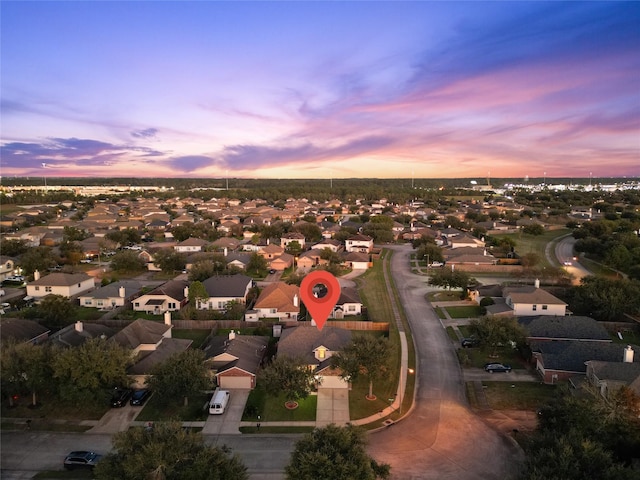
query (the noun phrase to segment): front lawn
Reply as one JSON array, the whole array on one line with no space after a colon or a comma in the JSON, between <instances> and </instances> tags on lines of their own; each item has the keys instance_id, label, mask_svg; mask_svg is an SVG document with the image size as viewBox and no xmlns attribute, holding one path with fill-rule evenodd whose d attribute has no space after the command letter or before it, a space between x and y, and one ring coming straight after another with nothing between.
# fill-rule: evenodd
<instances>
[{"instance_id":1,"label":"front lawn","mask_svg":"<svg viewBox=\"0 0 640 480\"><path fill-rule=\"evenodd\" d=\"M526 361L520 354L518 350L507 347L498 348L496 356L491 356L491 351L485 348L459 348L457 352L460 364L464 367L468 367L483 368L486 363L502 363L510 365L514 369L525 369L527 365Z\"/></svg>"},{"instance_id":2,"label":"front lawn","mask_svg":"<svg viewBox=\"0 0 640 480\"><path fill-rule=\"evenodd\" d=\"M261 418L261 422L282 421L316 421L317 395L310 395L305 399L297 400L299 407L293 410L289 410L285 408L284 404L286 400L283 395L275 397L268 395L262 387L259 386L250 392L242 418L243 421L257 421L258 414Z\"/></svg>"},{"instance_id":3,"label":"front lawn","mask_svg":"<svg viewBox=\"0 0 640 480\"><path fill-rule=\"evenodd\" d=\"M211 333L211 329L172 329L172 337L180 339L188 339L193 341L191 348L194 349L199 349Z\"/></svg>"},{"instance_id":4,"label":"front lawn","mask_svg":"<svg viewBox=\"0 0 640 480\"><path fill-rule=\"evenodd\" d=\"M169 419L176 419L182 421L205 421L208 417L208 402L211 396L205 393L190 397L187 407L183 406L182 400L164 405L161 404L159 397L152 395L136 418L136 421L161 421Z\"/></svg>"},{"instance_id":5,"label":"front lawn","mask_svg":"<svg viewBox=\"0 0 640 480\"><path fill-rule=\"evenodd\" d=\"M483 386L484 392L490 407L495 410L536 410L554 396L558 390L559 385L548 385L535 382L488 382L484 381Z\"/></svg>"},{"instance_id":6,"label":"front lawn","mask_svg":"<svg viewBox=\"0 0 640 480\"><path fill-rule=\"evenodd\" d=\"M349 392L349 407L351 420L355 420L368 417L376 414L388 407L393 403L397 389L397 378L388 378L385 382L384 378L373 383L373 392L377 400L368 400L366 397L369 391L369 382L363 377L354 382L352 388Z\"/></svg>"},{"instance_id":7,"label":"front lawn","mask_svg":"<svg viewBox=\"0 0 640 480\"><path fill-rule=\"evenodd\" d=\"M448 290L446 291L441 291L431 292L427 294L427 297L430 302L439 302L456 301L460 301L460 291L452 291Z\"/></svg>"},{"instance_id":8,"label":"front lawn","mask_svg":"<svg viewBox=\"0 0 640 480\"><path fill-rule=\"evenodd\" d=\"M458 306L444 307L451 318L455 319L464 318L478 318L481 314L481 306L472 305L474 306Z\"/></svg>"},{"instance_id":9,"label":"front lawn","mask_svg":"<svg viewBox=\"0 0 640 480\"><path fill-rule=\"evenodd\" d=\"M31 405L31 395L27 395L19 397L14 408L9 408L7 400L3 399L0 414L4 418L17 418L32 419L41 421L64 420L76 421L85 420L98 420L109 410L108 397L105 392L105 399L104 403L87 403L81 402L70 405L63 404L56 398L44 395L37 398L38 404L34 409Z\"/></svg>"}]
</instances>

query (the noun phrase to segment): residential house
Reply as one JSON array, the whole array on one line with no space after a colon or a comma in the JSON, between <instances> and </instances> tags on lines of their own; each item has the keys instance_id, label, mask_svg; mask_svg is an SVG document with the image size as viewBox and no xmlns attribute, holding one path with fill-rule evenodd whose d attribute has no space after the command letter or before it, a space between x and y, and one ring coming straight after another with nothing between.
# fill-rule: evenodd
<instances>
[{"instance_id":1,"label":"residential house","mask_svg":"<svg viewBox=\"0 0 640 480\"><path fill-rule=\"evenodd\" d=\"M37 269L34 273L34 281L27 283L27 295L35 299L40 299L50 294L63 296L67 298L72 298L89 291L95 289L95 282L94 278L84 273L80 273L70 274L57 272L41 277Z\"/></svg>"},{"instance_id":2,"label":"residential house","mask_svg":"<svg viewBox=\"0 0 640 480\"><path fill-rule=\"evenodd\" d=\"M344 252L342 256L342 263L348 266L354 270L369 269L369 253L349 252Z\"/></svg>"},{"instance_id":3,"label":"residential house","mask_svg":"<svg viewBox=\"0 0 640 480\"><path fill-rule=\"evenodd\" d=\"M15 264L15 260L13 258L6 256L0 256L0 282L4 281L8 277L14 275Z\"/></svg>"},{"instance_id":4,"label":"residential house","mask_svg":"<svg viewBox=\"0 0 640 480\"><path fill-rule=\"evenodd\" d=\"M210 243L204 239L196 238L191 237L179 243L174 246L175 251L182 253L188 253L199 252L203 251L204 247Z\"/></svg>"},{"instance_id":5,"label":"residential house","mask_svg":"<svg viewBox=\"0 0 640 480\"><path fill-rule=\"evenodd\" d=\"M629 344L624 350L622 361L607 362L592 360L586 362L587 369L586 372L587 379L599 392L605 399L611 394L623 386L632 390L636 395L640 395L640 362L634 360L634 350Z\"/></svg>"},{"instance_id":6,"label":"residential house","mask_svg":"<svg viewBox=\"0 0 640 480\"><path fill-rule=\"evenodd\" d=\"M111 309L124 306L128 302L132 300L140 291L142 286L139 282L131 280L115 282L99 288L89 293L80 295L79 300L80 306L85 307L103 309Z\"/></svg>"},{"instance_id":7,"label":"residential house","mask_svg":"<svg viewBox=\"0 0 640 480\"><path fill-rule=\"evenodd\" d=\"M330 316L332 318L337 319L341 319L348 316L357 316L362 314L363 305L357 289L350 287L342 287L341 290L340 296Z\"/></svg>"},{"instance_id":8,"label":"residential house","mask_svg":"<svg viewBox=\"0 0 640 480\"><path fill-rule=\"evenodd\" d=\"M251 259L251 255L246 253L229 253L225 256L227 264L227 267L234 267L238 268L242 270L246 270L249 263Z\"/></svg>"},{"instance_id":9,"label":"residential house","mask_svg":"<svg viewBox=\"0 0 640 480\"><path fill-rule=\"evenodd\" d=\"M281 321L289 320L294 321L298 320L300 310L299 287L295 285L289 285L283 282L275 282L267 285L261 292L252 309L257 313L257 318L275 318Z\"/></svg>"},{"instance_id":10,"label":"residential house","mask_svg":"<svg viewBox=\"0 0 640 480\"><path fill-rule=\"evenodd\" d=\"M527 333L527 340L531 342L554 341L584 341L609 343L612 341L610 335L601 323L589 317L583 316L557 316L537 315L539 316L518 317L517 320L519 324L523 326Z\"/></svg>"},{"instance_id":11,"label":"residential house","mask_svg":"<svg viewBox=\"0 0 640 480\"><path fill-rule=\"evenodd\" d=\"M327 248L332 251L336 253L344 249L343 243L339 241L334 239L329 238L312 245L312 249L316 249L321 251Z\"/></svg>"},{"instance_id":12,"label":"residential house","mask_svg":"<svg viewBox=\"0 0 640 480\"><path fill-rule=\"evenodd\" d=\"M358 234L350 237L346 239L345 244L345 251L350 252L369 253L373 250L374 242L372 238L368 236L362 234Z\"/></svg>"},{"instance_id":13,"label":"residential house","mask_svg":"<svg viewBox=\"0 0 640 480\"><path fill-rule=\"evenodd\" d=\"M280 246L286 250L292 242L296 242L299 244L300 248L304 250L305 246L305 238L303 234L296 232L291 232L284 234L281 238L281 242Z\"/></svg>"},{"instance_id":14,"label":"residential house","mask_svg":"<svg viewBox=\"0 0 640 480\"><path fill-rule=\"evenodd\" d=\"M13 318L0 318L0 342L4 342L8 340L13 340L19 343L26 343L37 344L45 342L49 336L50 330L39 323L33 320Z\"/></svg>"},{"instance_id":15,"label":"residential house","mask_svg":"<svg viewBox=\"0 0 640 480\"><path fill-rule=\"evenodd\" d=\"M96 338L101 338L106 339L112 337L116 332L112 329L104 325L96 323L84 323L80 321L76 322L67 326L49 336L49 341L56 345L66 347L76 347L81 345L88 340Z\"/></svg>"},{"instance_id":16,"label":"residential house","mask_svg":"<svg viewBox=\"0 0 640 480\"><path fill-rule=\"evenodd\" d=\"M136 320L114 335L111 340L132 351L133 365L126 370L133 388L143 388L148 378L152 373L155 366L163 362L173 355L187 350L192 345L192 340L172 338L171 331L172 327L170 313L166 312L164 323L141 319Z\"/></svg>"},{"instance_id":17,"label":"residential house","mask_svg":"<svg viewBox=\"0 0 640 480\"><path fill-rule=\"evenodd\" d=\"M513 310L512 314L516 316L527 316L542 315L565 316L567 304L550 293L538 287L540 282L536 280L535 286L511 287L504 287L503 294L507 306Z\"/></svg>"},{"instance_id":18,"label":"residential house","mask_svg":"<svg viewBox=\"0 0 640 480\"><path fill-rule=\"evenodd\" d=\"M236 333L232 330L227 337L213 336L203 349L206 357L205 364L215 371L216 382L219 387L225 389L253 389L256 385L256 376L261 366L270 338L265 336L241 335Z\"/></svg>"},{"instance_id":19,"label":"residential house","mask_svg":"<svg viewBox=\"0 0 640 480\"><path fill-rule=\"evenodd\" d=\"M304 325L291 328L283 329L278 345L278 355L293 358L301 358L305 363L315 374L323 388L349 388L349 383L340 377L340 370L331 367L331 358L335 353L339 352L351 342L352 336L351 331L326 325L320 331L314 326Z\"/></svg>"},{"instance_id":20,"label":"residential house","mask_svg":"<svg viewBox=\"0 0 640 480\"><path fill-rule=\"evenodd\" d=\"M262 246L258 246L258 251L257 249L258 254L267 260L272 260L279 257L284 254L284 248L274 244L267 243L267 244Z\"/></svg>"},{"instance_id":21,"label":"residential house","mask_svg":"<svg viewBox=\"0 0 640 480\"><path fill-rule=\"evenodd\" d=\"M294 262L294 258L292 254L284 253L276 258L272 259L269 263L270 268L279 271L283 271L288 268L292 267Z\"/></svg>"},{"instance_id":22,"label":"residential house","mask_svg":"<svg viewBox=\"0 0 640 480\"><path fill-rule=\"evenodd\" d=\"M319 265L324 265L330 263L326 260L322 259L323 250L314 248L300 254L297 261L297 265L298 269L309 270Z\"/></svg>"},{"instance_id":23,"label":"residential house","mask_svg":"<svg viewBox=\"0 0 640 480\"><path fill-rule=\"evenodd\" d=\"M542 342L531 342L530 345L536 365L536 369L545 383L553 384L559 381L567 380L575 376L585 376L587 372L587 362L593 361L610 362L621 362L624 358L626 346L616 343L610 343L587 341L544 341ZM640 347L633 346L633 350L640 351ZM640 358L636 357L634 362L640 362Z\"/></svg>"},{"instance_id":24,"label":"residential house","mask_svg":"<svg viewBox=\"0 0 640 480\"><path fill-rule=\"evenodd\" d=\"M168 311L179 311L188 301L188 282L183 280L172 280L161 285L150 292L139 297L133 300L132 305L134 311L143 311L150 314L158 315Z\"/></svg>"},{"instance_id":25,"label":"residential house","mask_svg":"<svg viewBox=\"0 0 640 480\"><path fill-rule=\"evenodd\" d=\"M202 282L207 292L208 298L198 299L196 308L200 310L225 310L230 302L236 302L246 304L248 294L253 285L253 278L240 274L234 275L219 275L211 277Z\"/></svg>"},{"instance_id":26,"label":"residential house","mask_svg":"<svg viewBox=\"0 0 640 480\"><path fill-rule=\"evenodd\" d=\"M447 238L447 245L452 249L460 248L464 247L479 248L485 248L485 242L467 234L461 234L453 236Z\"/></svg>"}]
</instances>

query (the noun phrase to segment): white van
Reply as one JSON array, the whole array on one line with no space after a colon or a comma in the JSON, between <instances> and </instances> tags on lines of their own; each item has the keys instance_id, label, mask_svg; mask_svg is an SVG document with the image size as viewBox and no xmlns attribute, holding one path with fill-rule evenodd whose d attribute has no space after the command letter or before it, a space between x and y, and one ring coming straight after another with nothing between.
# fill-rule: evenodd
<instances>
[{"instance_id":1,"label":"white van","mask_svg":"<svg viewBox=\"0 0 640 480\"><path fill-rule=\"evenodd\" d=\"M218 390L214 392L214 393L209 403L209 414L214 415L219 414L223 414L225 410L229 400L230 392L225 390Z\"/></svg>"}]
</instances>

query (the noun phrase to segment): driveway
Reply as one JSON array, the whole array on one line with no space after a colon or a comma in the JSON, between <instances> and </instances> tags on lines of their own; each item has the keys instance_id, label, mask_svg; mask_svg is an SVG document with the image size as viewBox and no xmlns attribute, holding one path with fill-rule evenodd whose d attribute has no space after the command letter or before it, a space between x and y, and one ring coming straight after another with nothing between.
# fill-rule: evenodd
<instances>
[{"instance_id":1,"label":"driveway","mask_svg":"<svg viewBox=\"0 0 640 480\"><path fill-rule=\"evenodd\" d=\"M103 416L94 427L87 431L87 433L102 434L114 434L128 429L142 409L141 407L135 407L128 404L120 408L112 408L106 413Z\"/></svg>"},{"instance_id":2,"label":"driveway","mask_svg":"<svg viewBox=\"0 0 640 480\"><path fill-rule=\"evenodd\" d=\"M206 435L233 434L240 435L239 427L247 400L250 392L250 389L229 389L230 395L229 402L225 411L222 415L209 415L201 432Z\"/></svg>"},{"instance_id":3,"label":"driveway","mask_svg":"<svg viewBox=\"0 0 640 480\"><path fill-rule=\"evenodd\" d=\"M347 388L325 388L319 387L317 396L316 427L322 427L332 423L339 425L345 425L350 421L349 410L349 393Z\"/></svg>"},{"instance_id":4,"label":"driveway","mask_svg":"<svg viewBox=\"0 0 640 480\"><path fill-rule=\"evenodd\" d=\"M412 274L407 267L412 250L410 246L391 247L394 252L391 262L391 273L395 281L402 304L410 322L418 360L416 372L417 385L415 406L407 417L387 428L370 435L368 450L376 460L391 464L392 479L405 480L417 479L452 480L505 480L516 478L523 459L522 451L506 436L498 433L470 410L466 398L464 379L456 356L455 347L432 308L425 299L425 294L429 289L423 277Z\"/></svg>"}]
</instances>

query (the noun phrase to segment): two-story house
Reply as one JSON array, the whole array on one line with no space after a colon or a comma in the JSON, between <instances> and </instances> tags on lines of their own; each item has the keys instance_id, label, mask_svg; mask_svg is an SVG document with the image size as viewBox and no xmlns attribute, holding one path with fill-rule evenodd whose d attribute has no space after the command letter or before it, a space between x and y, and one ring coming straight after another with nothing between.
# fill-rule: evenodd
<instances>
[{"instance_id":1,"label":"two-story house","mask_svg":"<svg viewBox=\"0 0 640 480\"><path fill-rule=\"evenodd\" d=\"M534 286L512 287L505 287L503 294L507 306L513 310L512 314L515 316L529 316L542 315L565 316L567 304L550 293L540 288L538 279L536 282Z\"/></svg>"},{"instance_id":2,"label":"two-story house","mask_svg":"<svg viewBox=\"0 0 640 480\"><path fill-rule=\"evenodd\" d=\"M94 278L84 273L69 274L57 272L41 277L40 272L34 271L34 281L27 283L27 295L37 300L49 295L60 295L67 298L72 298L96 288Z\"/></svg>"},{"instance_id":3,"label":"two-story house","mask_svg":"<svg viewBox=\"0 0 640 480\"><path fill-rule=\"evenodd\" d=\"M345 250L348 252L369 253L373 250L374 242L372 238L368 236L362 234L358 234L350 237L346 239L345 244Z\"/></svg>"}]
</instances>

